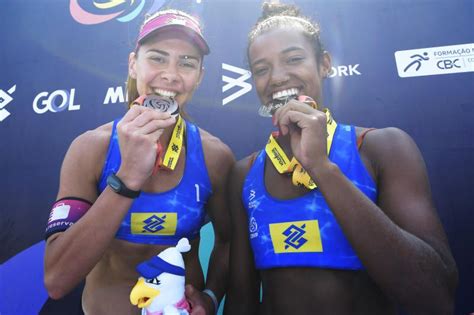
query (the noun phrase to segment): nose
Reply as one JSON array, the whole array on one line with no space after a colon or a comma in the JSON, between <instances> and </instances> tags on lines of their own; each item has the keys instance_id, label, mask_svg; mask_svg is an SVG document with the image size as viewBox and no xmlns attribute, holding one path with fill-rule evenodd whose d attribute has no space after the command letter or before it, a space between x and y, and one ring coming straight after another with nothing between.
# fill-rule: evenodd
<instances>
[{"instance_id":1,"label":"nose","mask_svg":"<svg viewBox=\"0 0 474 315\"><path fill-rule=\"evenodd\" d=\"M272 86L277 87L282 86L288 82L290 78L288 74L283 67L279 67L277 66L273 68L271 72L270 82Z\"/></svg>"},{"instance_id":2,"label":"nose","mask_svg":"<svg viewBox=\"0 0 474 315\"><path fill-rule=\"evenodd\" d=\"M179 77L179 75L177 65L171 64L169 64L165 67L167 68L162 69L161 73L160 74L161 79L168 82L169 83L173 83L178 81Z\"/></svg>"}]
</instances>

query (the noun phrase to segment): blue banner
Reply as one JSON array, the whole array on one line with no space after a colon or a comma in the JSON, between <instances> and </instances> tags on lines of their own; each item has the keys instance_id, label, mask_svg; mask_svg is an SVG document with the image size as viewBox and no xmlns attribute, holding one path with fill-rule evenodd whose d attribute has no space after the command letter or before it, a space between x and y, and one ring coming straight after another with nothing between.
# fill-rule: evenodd
<instances>
[{"instance_id":1,"label":"blue banner","mask_svg":"<svg viewBox=\"0 0 474 315\"><path fill-rule=\"evenodd\" d=\"M260 15L261 0L176 0L95 1L89 0L40 1L4 0L0 4L0 70L0 245L0 314L80 314L80 288L62 302L48 300L42 281L43 235L50 209L57 194L61 162L71 141L80 134L123 115L126 110L125 84L129 51L133 50L138 29L145 15L166 6L185 10L202 18L211 53L205 60L205 78L187 109L196 123L227 143L239 159L263 147L272 126L270 121L257 115L259 104L246 63L247 33ZM424 156L432 188L432 194L460 272L460 281L456 302L456 315L474 312L473 232L474 222L471 179L474 175L474 52L474 0L454 0L394 1L388 0L294 0L304 12L321 23L323 42L332 56L333 71L324 88L325 105L330 106L338 122L378 128L390 126L401 128L413 137ZM204 262L209 253L208 248L202 255ZM25 304L25 294L33 298Z\"/></svg>"}]
</instances>

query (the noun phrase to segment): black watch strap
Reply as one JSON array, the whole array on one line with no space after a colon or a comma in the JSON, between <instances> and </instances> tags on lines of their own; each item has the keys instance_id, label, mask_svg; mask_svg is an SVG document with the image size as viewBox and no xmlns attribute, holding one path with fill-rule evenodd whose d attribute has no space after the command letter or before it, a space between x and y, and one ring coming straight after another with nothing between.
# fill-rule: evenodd
<instances>
[{"instance_id":1,"label":"black watch strap","mask_svg":"<svg viewBox=\"0 0 474 315\"><path fill-rule=\"evenodd\" d=\"M137 191L129 189L122 181L118 176L113 173L111 173L107 178L107 183L111 188L112 190L121 195L125 197L127 197L133 199L137 198L140 194L140 191Z\"/></svg>"}]
</instances>

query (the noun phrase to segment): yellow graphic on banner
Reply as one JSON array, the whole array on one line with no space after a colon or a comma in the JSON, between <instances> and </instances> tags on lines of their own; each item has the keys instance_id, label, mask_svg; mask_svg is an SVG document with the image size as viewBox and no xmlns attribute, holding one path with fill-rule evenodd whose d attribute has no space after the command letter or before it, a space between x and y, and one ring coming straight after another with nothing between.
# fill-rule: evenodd
<instances>
[{"instance_id":1,"label":"yellow graphic on banner","mask_svg":"<svg viewBox=\"0 0 474 315\"><path fill-rule=\"evenodd\" d=\"M270 233L275 253L291 253L314 252L322 252L323 250L318 220L307 220L303 221L298 221L269 224Z\"/></svg>"},{"instance_id":2,"label":"yellow graphic on banner","mask_svg":"<svg viewBox=\"0 0 474 315\"><path fill-rule=\"evenodd\" d=\"M176 231L177 223L177 213L173 212L160 213L156 212L149 213L131 213L131 234L150 235L175 235Z\"/></svg>"}]
</instances>

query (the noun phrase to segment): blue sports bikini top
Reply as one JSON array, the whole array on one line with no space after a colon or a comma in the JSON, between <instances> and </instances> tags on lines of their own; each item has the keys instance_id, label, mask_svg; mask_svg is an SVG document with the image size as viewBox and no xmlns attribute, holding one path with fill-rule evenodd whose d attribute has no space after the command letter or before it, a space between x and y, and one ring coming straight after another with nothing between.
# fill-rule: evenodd
<instances>
[{"instance_id":1,"label":"blue sports bikini top","mask_svg":"<svg viewBox=\"0 0 474 315\"><path fill-rule=\"evenodd\" d=\"M266 154L263 149L258 155L245 179L242 194L242 200L248 215L249 236L257 269L264 269L293 266L357 270L364 267L346 238L341 228L319 189L315 189L300 197L288 200L279 200L274 198L267 192L264 181L264 171ZM375 202L377 195L376 186L360 158L356 143L355 127L339 124L335 133L329 159L337 164L346 177L370 199Z\"/></svg>"},{"instance_id":2,"label":"blue sports bikini top","mask_svg":"<svg viewBox=\"0 0 474 315\"><path fill-rule=\"evenodd\" d=\"M191 240L198 236L200 229L204 223L206 214L205 207L208 199L212 192L212 187L205 163L201 140L198 127L186 121L186 156L184 174L178 185L172 189L165 192L155 193L141 192L140 196L135 199L116 233L116 238L136 243L167 245L176 244L183 236ZM121 163L121 159L116 126L119 120L114 122L110 143L98 188L101 193L106 187L106 180L109 174L118 171Z\"/></svg>"}]
</instances>

